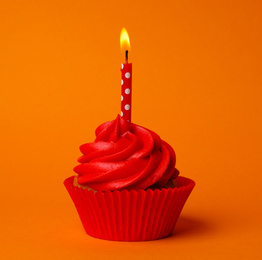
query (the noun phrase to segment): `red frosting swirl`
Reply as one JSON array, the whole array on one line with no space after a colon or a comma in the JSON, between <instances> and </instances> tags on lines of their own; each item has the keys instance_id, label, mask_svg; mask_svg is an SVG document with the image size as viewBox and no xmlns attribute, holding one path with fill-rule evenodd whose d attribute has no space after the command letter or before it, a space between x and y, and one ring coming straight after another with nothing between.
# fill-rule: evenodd
<instances>
[{"instance_id":1,"label":"red frosting swirl","mask_svg":"<svg viewBox=\"0 0 262 260\"><path fill-rule=\"evenodd\" d=\"M170 178L176 178L179 172L175 168L176 158L175 153L172 147L161 139L157 134L148 129L126 121L118 115L114 121L104 123L96 129L96 138L94 142L81 145L80 150L83 154L78 160L80 164L73 169L78 175L77 179L79 184L87 185L91 188L98 191L103 191L121 189L132 190L144 189L154 184L158 184L164 186Z\"/></svg>"}]
</instances>

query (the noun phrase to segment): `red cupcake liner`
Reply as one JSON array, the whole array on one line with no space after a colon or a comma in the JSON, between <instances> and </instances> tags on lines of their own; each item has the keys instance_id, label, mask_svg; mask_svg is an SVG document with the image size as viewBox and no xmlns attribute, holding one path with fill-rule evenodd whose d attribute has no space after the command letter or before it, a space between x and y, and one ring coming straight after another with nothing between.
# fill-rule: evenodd
<instances>
[{"instance_id":1,"label":"red cupcake liner","mask_svg":"<svg viewBox=\"0 0 262 260\"><path fill-rule=\"evenodd\" d=\"M150 189L146 190L116 191L96 192L78 187L73 185L74 176L65 179L64 184L72 199L78 212L80 218L87 234L94 237L107 240L128 241L141 241L159 239L170 235L173 231L178 218L186 201L195 185L194 181L180 176L176 179L179 187L171 188L165 188L152 190Z\"/></svg>"}]
</instances>

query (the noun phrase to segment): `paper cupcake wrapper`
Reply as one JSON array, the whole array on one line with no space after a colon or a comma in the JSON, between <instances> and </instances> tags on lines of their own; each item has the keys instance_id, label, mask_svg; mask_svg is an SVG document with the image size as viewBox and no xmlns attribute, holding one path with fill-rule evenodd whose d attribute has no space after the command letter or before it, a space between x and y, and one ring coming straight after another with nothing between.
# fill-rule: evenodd
<instances>
[{"instance_id":1,"label":"paper cupcake wrapper","mask_svg":"<svg viewBox=\"0 0 262 260\"><path fill-rule=\"evenodd\" d=\"M195 182L185 177L179 177L176 179L179 187L166 189L166 188L151 190L112 191L100 192L102 191L95 192L75 186L73 184L74 176L65 179L64 184L70 195L74 203L86 232L89 235L101 239L123 241L139 241L159 239L167 236L172 233L178 218L187 199L195 185Z\"/></svg>"}]
</instances>

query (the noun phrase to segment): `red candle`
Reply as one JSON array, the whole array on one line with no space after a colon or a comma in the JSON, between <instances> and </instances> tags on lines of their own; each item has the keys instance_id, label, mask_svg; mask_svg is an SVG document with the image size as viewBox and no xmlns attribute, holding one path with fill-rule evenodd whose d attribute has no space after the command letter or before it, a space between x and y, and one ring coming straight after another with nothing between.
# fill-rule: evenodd
<instances>
[{"instance_id":1,"label":"red candle","mask_svg":"<svg viewBox=\"0 0 262 260\"><path fill-rule=\"evenodd\" d=\"M131 113L132 83L132 63L128 63L128 50L125 50L126 56L126 62L122 64L121 65L121 74L122 72L121 81L121 117L122 117L128 121L131 122ZM130 48L130 44L128 35L126 30L122 28L120 39L121 47L123 50L124 44L126 48Z\"/></svg>"}]
</instances>

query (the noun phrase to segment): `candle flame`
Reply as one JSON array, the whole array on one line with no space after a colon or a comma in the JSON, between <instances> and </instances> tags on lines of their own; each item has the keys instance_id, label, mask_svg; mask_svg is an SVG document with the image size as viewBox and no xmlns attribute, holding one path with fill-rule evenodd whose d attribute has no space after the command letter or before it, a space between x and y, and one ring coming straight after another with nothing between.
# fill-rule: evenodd
<instances>
[{"instance_id":1,"label":"candle flame","mask_svg":"<svg viewBox=\"0 0 262 260\"><path fill-rule=\"evenodd\" d=\"M124 50L122 49L126 50L130 49L130 43L128 34L126 29L124 28L121 30L120 39L121 50Z\"/></svg>"}]
</instances>

